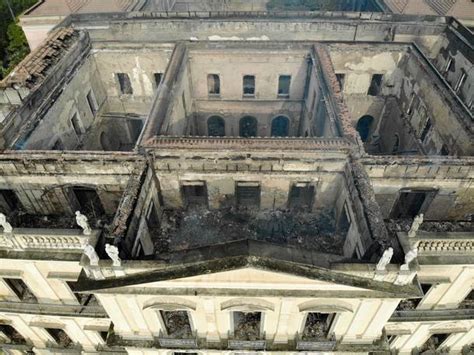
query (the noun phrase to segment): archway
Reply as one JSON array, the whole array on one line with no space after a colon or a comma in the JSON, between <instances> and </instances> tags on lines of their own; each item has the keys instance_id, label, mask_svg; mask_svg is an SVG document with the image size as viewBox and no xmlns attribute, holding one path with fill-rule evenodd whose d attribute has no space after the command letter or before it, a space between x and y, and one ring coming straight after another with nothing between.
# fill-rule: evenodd
<instances>
[{"instance_id":1,"label":"archway","mask_svg":"<svg viewBox=\"0 0 474 355\"><path fill-rule=\"evenodd\" d=\"M283 116L278 116L272 120L271 129L271 136L274 137L287 137L289 133L289 120L287 117Z\"/></svg>"},{"instance_id":2,"label":"archway","mask_svg":"<svg viewBox=\"0 0 474 355\"><path fill-rule=\"evenodd\" d=\"M239 135L242 137L256 137L257 135L257 126L258 126L256 118L251 116L246 116L242 118L241 119L239 123Z\"/></svg>"},{"instance_id":3,"label":"archway","mask_svg":"<svg viewBox=\"0 0 474 355\"><path fill-rule=\"evenodd\" d=\"M208 118L207 124L208 132L208 136L212 136L221 137L225 136L225 122L223 118L219 116L212 116Z\"/></svg>"},{"instance_id":4,"label":"archway","mask_svg":"<svg viewBox=\"0 0 474 355\"><path fill-rule=\"evenodd\" d=\"M372 123L373 123L374 119L373 117L369 115L365 115L358 120L356 128L363 142L366 142L369 136L370 131Z\"/></svg>"}]
</instances>

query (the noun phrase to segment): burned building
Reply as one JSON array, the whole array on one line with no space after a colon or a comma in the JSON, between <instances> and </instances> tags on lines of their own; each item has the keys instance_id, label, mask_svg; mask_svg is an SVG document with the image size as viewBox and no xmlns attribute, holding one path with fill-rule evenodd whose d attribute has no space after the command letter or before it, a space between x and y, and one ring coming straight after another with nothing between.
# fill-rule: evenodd
<instances>
[{"instance_id":1,"label":"burned building","mask_svg":"<svg viewBox=\"0 0 474 355\"><path fill-rule=\"evenodd\" d=\"M472 353L474 338L474 312L471 295L474 283L473 206L473 109L472 33L452 18L350 13L133 13L71 14L1 83L0 102L1 139L0 172L0 337L6 353L192 354L397 353Z\"/></svg>"}]
</instances>

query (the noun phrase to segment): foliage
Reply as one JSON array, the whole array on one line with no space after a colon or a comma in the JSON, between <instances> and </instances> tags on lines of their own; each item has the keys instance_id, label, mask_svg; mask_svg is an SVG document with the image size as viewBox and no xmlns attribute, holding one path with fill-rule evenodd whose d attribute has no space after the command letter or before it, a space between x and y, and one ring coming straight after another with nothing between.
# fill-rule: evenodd
<instances>
[{"instance_id":1,"label":"foliage","mask_svg":"<svg viewBox=\"0 0 474 355\"><path fill-rule=\"evenodd\" d=\"M334 11L343 10L347 4L347 0L270 0L267 4L267 9L277 11L281 10L284 11Z\"/></svg>"},{"instance_id":2,"label":"foliage","mask_svg":"<svg viewBox=\"0 0 474 355\"><path fill-rule=\"evenodd\" d=\"M7 0L0 0L0 79L10 71L29 52L28 44L22 30L13 19L7 5ZM24 11L36 3L38 0L9 0L13 11L16 17Z\"/></svg>"}]
</instances>

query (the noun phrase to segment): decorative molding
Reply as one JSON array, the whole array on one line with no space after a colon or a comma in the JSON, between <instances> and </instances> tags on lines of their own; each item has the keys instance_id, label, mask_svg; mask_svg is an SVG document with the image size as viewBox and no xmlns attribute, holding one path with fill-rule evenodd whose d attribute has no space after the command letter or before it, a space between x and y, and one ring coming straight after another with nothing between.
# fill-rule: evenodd
<instances>
[{"instance_id":1,"label":"decorative molding","mask_svg":"<svg viewBox=\"0 0 474 355\"><path fill-rule=\"evenodd\" d=\"M298 306L300 312L309 312L330 313L349 312L353 313L353 306L349 303L333 299L329 300L324 300L318 299L320 300L313 300L302 303Z\"/></svg>"},{"instance_id":2,"label":"decorative molding","mask_svg":"<svg viewBox=\"0 0 474 355\"><path fill-rule=\"evenodd\" d=\"M237 299L232 299L221 303L221 310L236 311L267 311L265 310L273 311L276 309L273 303L263 300L259 299L239 298L235 298Z\"/></svg>"},{"instance_id":3,"label":"decorative molding","mask_svg":"<svg viewBox=\"0 0 474 355\"><path fill-rule=\"evenodd\" d=\"M197 305L195 302L188 300L184 298L176 297L157 297L149 300L145 302L142 309L145 310L145 309L166 310L172 311L183 310L196 310Z\"/></svg>"}]
</instances>

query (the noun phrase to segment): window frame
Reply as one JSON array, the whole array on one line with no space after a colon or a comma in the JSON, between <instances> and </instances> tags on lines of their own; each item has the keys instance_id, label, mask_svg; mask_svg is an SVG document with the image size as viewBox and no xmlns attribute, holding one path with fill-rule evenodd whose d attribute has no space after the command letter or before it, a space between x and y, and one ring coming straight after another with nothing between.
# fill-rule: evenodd
<instances>
[{"instance_id":1,"label":"window frame","mask_svg":"<svg viewBox=\"0 0 474 355\"><path fill-rule=\"evenodd\" d=\"M290 97L291 88L292 76L288 74L281 74L278 76L278 80L277 97L280 98L289 99ZM284 85L287 85L287 92L283 93L281 92L282 90L282 79L285 79L283 78L288 78L288 83Z\"/></svg>"},{"instance_id":2,"label":"window frame","mask_svg":"<svg viewBox=\"0 0 474 355\"><path fill-rule=\"evenodd\" d=\"M247 74L242 76L242 94L244 98L255 98L256 96L256 76L251 74ZM253 93L246 93L246 79L249 80L250 80L251 77L253 81Z\"/></svg>"},{"instance_id":3,"label":"window frame","mask_svg":"<svg viewBox=\"0 0 474 355\"><path fill-rule=\"evenodd\" d=\"M221 95L221 81L220 74L216 73L208 73L207 76L207 93L209 97L220 97ZM210 84L212 79L212 88Z\"/></svg>"},{"instance_id":4,"label":"window frame","mask_svg":"<svg viewBox=\"0 0 474 355\"><path fill-rule=\"evenodd\" d=\"M128 73L120 72L119 73L115 73L116 80L118 84L118 88L119 96L132 95L133 95L134 90L132 84L131 79ZM125 90L126 86L122 84L122 80L119 78L123 77L125 81L128 81L129 90Z\"/></svg>"}]
</instances>

